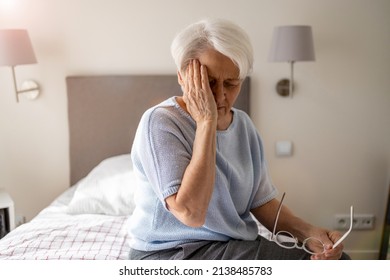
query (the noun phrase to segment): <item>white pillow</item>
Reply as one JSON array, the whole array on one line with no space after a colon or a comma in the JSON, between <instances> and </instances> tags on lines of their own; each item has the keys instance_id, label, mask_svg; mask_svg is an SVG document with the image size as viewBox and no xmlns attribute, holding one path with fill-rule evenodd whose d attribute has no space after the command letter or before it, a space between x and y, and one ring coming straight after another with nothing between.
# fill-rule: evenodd
<instances>
[{"instance_id":1,"label":"white pillow","mask_svg":"<svg viewBox=\"0 0 390 280\"><path fill-rule=\"evenodd\" d=\"M131 215L135 206L134 201L135 181L133 169L130 153L123 155L115 156L104 160L98 165L83 179L77 184L77 188L71 201L68 207L68 214L95 214L118 215Z\"/></svg>"}]
</instances>

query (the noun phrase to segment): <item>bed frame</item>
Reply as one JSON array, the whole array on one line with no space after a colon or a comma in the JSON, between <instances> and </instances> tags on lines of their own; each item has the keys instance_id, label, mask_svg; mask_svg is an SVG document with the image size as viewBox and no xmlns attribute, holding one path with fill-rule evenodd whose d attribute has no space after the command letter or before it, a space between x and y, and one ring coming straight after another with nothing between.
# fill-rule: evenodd
<instances>
[{"instance_id":1,"label":"bed frame","mask_svg":"<svg viewBox=\"0 0 390 280\"><path fill-rule=\"evenodd\" d=\"M105 158L130 152L135 132L139 121L144 111L171 96L183 95L178 84L176 75L129 75L109 76L71 76L66 78L68 97L68 106L70 161L70 180L71 186L87 175L89 171ZM250 82L248 77L242 85L241 92L234 106L249 113L249 98Z\"/></svg>"}]
</instances>

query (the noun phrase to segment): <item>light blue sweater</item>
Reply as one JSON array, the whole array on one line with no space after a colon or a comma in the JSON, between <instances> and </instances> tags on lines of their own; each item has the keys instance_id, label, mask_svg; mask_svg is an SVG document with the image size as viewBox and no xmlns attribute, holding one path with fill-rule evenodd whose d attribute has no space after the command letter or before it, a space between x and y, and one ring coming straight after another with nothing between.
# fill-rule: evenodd
<instances>
[{"instance_id":1,"label":"light blue sweater","mask_svg":"<svg viewBox=\"0 0 390 280\"><path fill-rule=\"evenodd\" d=\"M267 171L262 143L258 133L249 117L245 112L233 108L233 121L227 130L217 132L216 170L215 185L204 225L199 228L192 228L183 224L166 209L165 198L177 192L180 186L184 172L191 159L196 127L194 120L176 103L176 98L172 97L145 112L138 127L131 152L134 170L137 176L136 207L133 214L129 220L130 246L137 250L147 251L171 248L190 241L203 240L225 241L230 239L253 240L257 237L257 226L250 214L250 210L267 202L276 196L277 192L272 184Z\"/></svg>"}]
</instances>

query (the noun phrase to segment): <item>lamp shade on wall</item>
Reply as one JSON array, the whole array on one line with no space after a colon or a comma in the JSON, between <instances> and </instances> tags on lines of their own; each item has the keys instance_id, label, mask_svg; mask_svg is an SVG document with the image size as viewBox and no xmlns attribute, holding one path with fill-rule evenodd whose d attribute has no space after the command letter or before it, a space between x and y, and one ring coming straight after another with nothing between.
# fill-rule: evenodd
<instances>
[{"instance_id":1,"label":"lamp shade on wall","mask_svg":"<svg viewBox=\"0 0 390 280\"><path fill-rule=\"evenodd\" d=\"M12 66L37 63L36 57L28 34L27 30L17 29L5 29L0 31L0 66Z\"/></svg>"},{"instance_id":2,"label":"lamp shade on wall","mask_svg":"<svg viewBox=\"0 0 390 280\"><path fill-rule=\"evenodd\" d=\"M314 61L315 57L313 39L312 30L310 26L279 26L275 27L272 41L269 59L271 62Z\"/></svg>"},{"instance_id":3,"label":"lamp shade on wall","mask_svg":"<svg viewBox=\"0 0 390 280\"><path fill-rule=\"evenodd\" d=\"M310 26L300 25L302 26L293 26L281 26L275 27L272 40L269 57L269 61L274 62L286 62L290 63L290 80L283 79L277 83L276 90L279 95L292 97L294 86L294 63L298 61L314 61L315 57L312 30Z\"/></svg>"},{"instance_id":4,"label":"lamp shade on wall","mask_svg":"<svg viewBox=\"0 0 390 280\"><path fill-rule=\"evenodd\" d=\"M0 66L7 66L11 67L16 97L17 102L19 102L19 95L21 94L25 96L29 99L35 99L39 94L39 87L36 82L31 80L27 81L22 85L22 89L18 90L15 71L15 67L19 65L32 64L37 63L37 60L27 30L19 29L4 29L0 31Z\"/></svg>"}]
</instances>

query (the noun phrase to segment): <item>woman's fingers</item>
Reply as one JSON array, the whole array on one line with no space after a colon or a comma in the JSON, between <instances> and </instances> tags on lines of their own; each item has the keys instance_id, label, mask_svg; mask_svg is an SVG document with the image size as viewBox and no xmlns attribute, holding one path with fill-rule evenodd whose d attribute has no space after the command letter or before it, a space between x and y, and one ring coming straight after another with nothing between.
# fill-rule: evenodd
<instances>
[{"instance_id":1,"label":"woman's fingers","mask_svg":"<svg viewBox=\"0 0 390 280\"><path fill-rule=\"evenodd\" d=\"M188 110L191 115L196 121L209 120L217 120L217 113L215 101L211 90L209 84L208 78L207 67L201 65L198 60L192 60L189 64L186 71L186 75L184 85L185 91L183 95L183 99L186 104Z\"/></svg>"},{"instance_id":2,"label":"woman's fingers","mask_svg":"<svg viewBox=\"0 0 390 280\"><path fill-rule=\"evenodd\" d=\"M192 78L194 85L195 93L197 94L201 93L202 88L201 81L200 64L198 60L194 60L192 64L193 72L193 78Z\"/></svg>"},{"instance_id":3,"label":"woman's fingers","mask_svg":"<svg viewBox=\"0 0 390 280\"><path fill-rule=\"evenodd\" d=\"M211 89L210 86L208 74L207 69L207 67L203 65L202 64L200 68L201 74L201 81L202 89L211 94L212 95Z\"/></svg>"}]
</instances>

